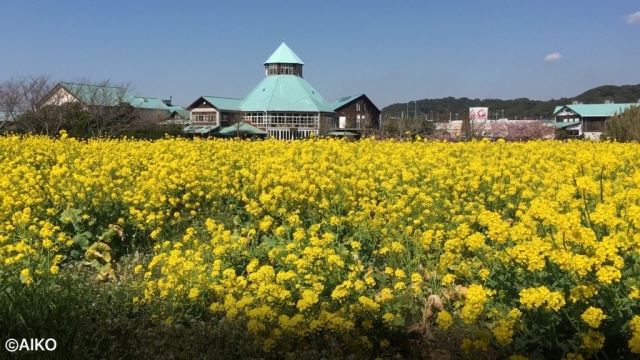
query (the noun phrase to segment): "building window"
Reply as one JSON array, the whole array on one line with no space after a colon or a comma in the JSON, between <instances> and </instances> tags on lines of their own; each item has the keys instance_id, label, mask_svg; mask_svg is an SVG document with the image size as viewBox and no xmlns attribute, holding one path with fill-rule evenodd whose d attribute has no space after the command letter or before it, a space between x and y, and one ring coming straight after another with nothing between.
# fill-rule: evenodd
<instances>
[{"instance_id":1,"label":"building window","mask_svg":"<svg viewBox=\"0 0 640 360\"><path fill-rule=\"evenodd\" d=\"M356 105L356 111L360 111L360 104L359 101Z\"/></svg>"},{"instance_id":2,"label":"building window","mask_svg":"<svg viewBox=\"0 0 640 360\"><path fill-rule=\"evenodd\" d=\"M268 67L269 75L276 75L277 73L277 65L275 64L270 64Z\"/></svg>"},{"instance_id":3,"label":"building window","mask_svg":"<svg viewBox=\"0 0 640 360\"><path fill-rule=\"evenodd\" d=\"M282 64L281 66L280 64L280 74L285 75L289 75L293 74L293 65Z\"/></svg>"},{"instance_id":4,"label":"building window","mask_svg":"<svg viewBox=\"0 0 640 360\"><path fill-rule=\"evenodd\" d=\"M583 128L585 132L603 132L605 128L605 120L603 117L600 121L600 119L594 119L584 120L583 124Z\"/></svg>"},{"instance_id":5,"label":"building window","mask_svg":"<svg viewBox=\"0 0 640 360\"><path fill-rule=\"evenodd\" d=\"M221 114L221 121L223 122L227 122L228 120L228 116L227 114L223 114L222 116Z\"/></svg>"},{"instance_id":6,"label":"building window","mask_svg":"<svg viewBox=\"0 0 640 360\"><path fill-rule=\"evenodd\" d=\"M194 112L193 114L192 112L192 122L202 122L213 123L217 124L217 117L215 112L211 113Z\"/></svg>"}]
</instances>

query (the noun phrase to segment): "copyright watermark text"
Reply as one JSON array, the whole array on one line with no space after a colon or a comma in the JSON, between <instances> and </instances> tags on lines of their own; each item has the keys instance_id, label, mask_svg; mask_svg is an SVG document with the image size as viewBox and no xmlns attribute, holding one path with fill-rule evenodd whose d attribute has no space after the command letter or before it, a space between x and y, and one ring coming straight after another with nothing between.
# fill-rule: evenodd
<instances>
[{"instance_id":1,"label":"copyright watermark text","mask_svg":"<svg viewBox=\"0 0 640 360\"><path fill-rule=\"evenodd\" d=\"M15 339L8 339L5 343L5 349L10 352L23 351L53 351L57 348L57 343L55 339L51 338L47 339L28 339L24 338L19 340Z\"/></svg>"}]
</instances>

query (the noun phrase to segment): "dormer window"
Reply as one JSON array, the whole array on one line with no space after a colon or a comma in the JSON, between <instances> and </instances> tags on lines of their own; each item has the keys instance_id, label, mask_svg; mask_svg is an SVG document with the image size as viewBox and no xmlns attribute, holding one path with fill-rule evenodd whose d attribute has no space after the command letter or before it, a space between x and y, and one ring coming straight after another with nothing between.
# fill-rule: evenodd
<instances>
[{"instance_id":1,"label":"dormer window","mask_svg":"<svg viewBox=\"0 0 640 360\"><path fill-rule=\"evenodd\" d=\"M280 66L280 74L283 75L293 75L293 65L287 64L283 64L281 65Z\"/></svg>"},{"instance_id":2,"label":"dormer window","mask_svg":"<svg viewBox=\"0 0 640 360\"><path fill-rule=\"evenodd\" d=\"M271 75L276 75L277 73L277 65L275 64L269 64L268 67L268 74Z\"/></svg>"}]
</instances>

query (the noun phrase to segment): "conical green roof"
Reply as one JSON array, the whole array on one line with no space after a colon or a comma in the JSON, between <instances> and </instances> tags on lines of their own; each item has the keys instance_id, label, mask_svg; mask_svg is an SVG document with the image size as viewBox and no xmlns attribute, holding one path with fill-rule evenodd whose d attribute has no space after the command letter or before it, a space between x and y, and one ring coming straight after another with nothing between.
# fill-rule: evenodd
<instances>
[{"instance_id":1,"label":"conical green roof","mask_svg":"<svg viewBox=\"0 0 640 360\"><path fill-rule=\"evenodd\" d=\"M281 63L288 64L296 64L305 65L300 58L283 42L267 60L264 65L271 64Z\"/></svg>"},{"instance_id":2,"label":"conical green roof","mask_svg":"<svg viewBox=\"0 0 640 360\"><path fill-rule=\"evenodd\" d=\"M303 78L293 75L278 75L276 76L267 76L244 98L240 105L240 110L246 112L284 112L288 111L301 112L322 112L333 113L334 111L326 100Z\"/></svg>"}]
</instances>

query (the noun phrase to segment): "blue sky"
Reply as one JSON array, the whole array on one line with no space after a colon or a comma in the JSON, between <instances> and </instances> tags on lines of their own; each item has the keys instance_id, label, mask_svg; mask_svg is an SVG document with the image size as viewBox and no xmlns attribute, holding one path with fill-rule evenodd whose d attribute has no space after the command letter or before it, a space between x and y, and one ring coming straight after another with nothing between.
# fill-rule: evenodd
<instances>
[{"instance_id":1,"label":"blue sky","mask_svg":"<svg viewBox=\"0 0 640 360\"><path fill-rule=\"evenodd\" d=\"M289 1L281 0L192 1L136 0L85 1L57 0L0 0L0 81L15 76L49 74L56 80L87 78L96 81L108 79L117 83L130 83L139 95L174 99L174 104L187 105L201 95L243 97L264 77L263 63L284 40L305 63L304 77L329 101L350 94L365 93L380 107L424 98L457 97L509 99L523 97L542 100L574 96L594 86L607 85L640 84L640 2L636 0L554 0L395 1L361 0Z\"/></svg>"}]
</instances>

